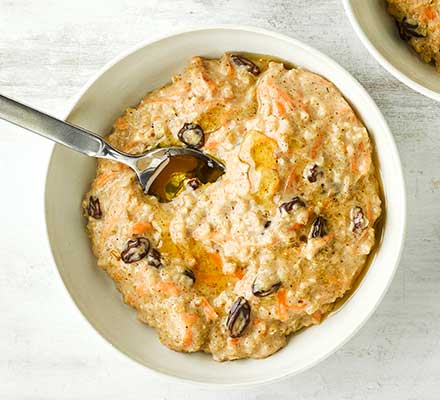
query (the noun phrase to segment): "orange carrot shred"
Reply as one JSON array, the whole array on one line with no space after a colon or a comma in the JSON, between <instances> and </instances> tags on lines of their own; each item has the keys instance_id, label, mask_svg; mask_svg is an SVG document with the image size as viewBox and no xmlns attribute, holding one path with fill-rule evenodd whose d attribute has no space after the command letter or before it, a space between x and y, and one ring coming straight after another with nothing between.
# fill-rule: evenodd
<instances>
[{"instance_id":1,"label":"orange carrot shred","mask_svg":"<svg viewBox=\"0 0 440 400\"><path fill-rule=\"evenodd\" d=\"M288 310L296 311L300 311L306 308L306 304L304 303L293 305L289 305L287 302L286 291L284 288L280 288L277 293L277 312L278 318L282 321L286 321L288 316Z\"/></svg>"},{"instance_id":2,"label":"orange carrot shred","mask_svg":"<svg viewBox=\"0 0 440 400\"><path fill-rule=\"evenodd\" d=\"M432 7L428 6L425 10L424 14L427 20L434 20L436 17L436 12Z\"/></svg>"},{"instance_id":3,"label":"orange carrot shred","mask_svg":"<svg viewBox=\"0 0 440 400\"><path fill-rule=\"evenodd\" d=\"M113 178L115 174L114 172L109 172L111 173L105 173L98 176L94 182L96 187L100 187L104 185Z\"/></svg>"},{"instance_id":4,"label":"orange carrot shred","mask_svg":"<svg viewBox=\"0 0 440 400\"><path fill-rule=\"evenodd\" d=\"M155 287L157 291L158 291L170 296L177 296L180 294L180 290L177 286L177 285L172 282L160 281L162 282L157 283Z\"/></svg>"},{"instance_id":5,"label":"orange carrot shred","mask_svg":"<svg viewBox=\"0 0 440 400\"><path fill-rule=\"evenodd\" d=\"M290 173L286 181L284 189L284 192L291 191L293 191L296 183L298 179L298 174L297 176L295 168L293 168Z\"/></svg>"},{"instance_id":6,"label":"orange carrot shred","mask_svg":"<svg viewBox=\"0 0 440 400\"><path fill-rule=\"evenodd\" d=\"M191 313L187 313L183 315L183 320L185 324L190 325L194 324L197 321L198 317L196 314Z\"/></svg>"},{"instance_id":7,"label":"orange carrot shred","mask_svg":"<svg viewBox=\"0 0 440 400\"><path fill-rule=\"evenodd\" d=\"M202 73L202 79L207 85L212 95L216 90L217 89L216 85L213 80L208 77L206 73Z\"/></svg>"},{"instance_id":8,"label":"orange carrot shred","mask_svg":"<svg viewBox=\"0 0 440 400\"><path fill-rule=\"evenodd\" d=\"M205 297L202 297L201 304L203 308L203 310L206 316L209 320L216 320L218 317L218 315L212 306L209 302Z\"/></svg>"},{"instance_id":9,"label":"orange carrot shred","mask_svg":"<svg viewBox=\"0 0 440 400\"><path fill-rule=\"evenodd\" d=\"M293 223L288 229L291 231L296 231L302 228L303 226L304 228L304 224L298 223Z\"/></svg>"},{"instance_id":10,"label":"orange carrot shred","mask_svg":"<svg viewBox=\"0 0 440 400\"><path fill-rule=\"evenodd\" d=\"M123 130L127 129L128 125L128 124L125 118L124 117L119 117L116 121L115 120L114 127L119 130Z\"/></svg>"},{"instance_id":11,"label":"orange carrot shred","mask_svg":"<svg viewBox=\"0 0 440 400\"><path fill-rule=\"evenodd\" d=\"M371 223L373 222L374 216L373 210L372 206L371 201L368 200L367 202L366 209L366 214L367 218L370 222Z\"/></svg>"},{"instance_id":12,"label":"orange carrot shred","mask_svg":"<svg viewBox=\"0 0 440 400\"><path fill-rule=\"evenodd\" d=\"M197 318L197 315L189 313L185 314L184 314L182 319L185 324L185 333L184 335L182 344L185 349L191 345L193 336L192 331L192 325L196 322Z\"/></svg>"},{"instance_id":13,"label":"orange carrot shred","mask_svg":"<svg viewBox=\"0 0 440 400\"><path fill-rule=\"evenodd\" d=\"M134 224L131 231L132 235L142 234L146 232L152 228L152 226L150 222L139 222L135 224Z\"/></svg>"},{"instance_id":14,"label":"orange carrot shred","mask_svg":"<svg viewBox=\"0 0 440 400\"><path fill-rule=\"evenodd\" d=\"M319 310L315 311L312 315L311 313L311 316L314 321L319 323L321 321L322 317L322 312Z\"/></svg>"},{"instance_id":15,"label":"orange carrot shred","mask_svg":"<svg viewBox=\"0 0 440 400\"><path fill-rule=\"evenodd\" d=\"M331 191L330 190L327 196L322 205L321 210L322 211L326 210L331 203L333 198L333 192Z\"/></svg>"},{"instance_id":16,"label":"orange carrot shred","mask_svg":"<svg viewBox=\"0 0 440 400\"><path fill-rule=\"evenodd\" d=\"M304 309L305 309L306 305L307 304L300 304L296 305L287 305L287 307L289 310L296 311L300 311Z\"/></svg>"},{"instance_id":17,"label":"orange carrot shred","mask_svg":"<svg viewBox=\"0 0 440 400\"><path fill-rule=\"evenodd\" d=\"M227 63L228 67L228 76L231 80L232 79L235 77L235 69L233 65L231 60L229 59Z\"/></svg>"},{"instance_id":18,"label":"orange carrot shred","mask_svg":"<svg viewBox=\"0 0 440 400\"><path fill-rule=\"evenodd\" d=\"M282 321L286 321L287 319L287 314L288 310L287 309L286 294L286 290L282 288L278 290L277 295L277 312L278 318Z\"/></svg>"},{"instance_id":19,"label":"orange carrot shred","mask_svg":"<svg viewBox=\"0 0 440 400\"><path fill-rule=\"evenodd\" d=\"M272 83L271 82L270 87L275 90L276 94L286 103L292 108L296 108L296 104L289 94L280 87L275 84L276 83Z\"/></svg>"},{"instance_id":20,"label":"orange carrot shred","mask_svg":"<svg viewBox=\"0 0 440 400\"><path fill-rule=\"evenodd\" d=\"M273 104L273 108L275 112L276 115L281 117L285 115L286 111L282 103L278 101L274 100Z\"/></svg>"},{"instance_id":21,"label":"orange carrot shred","mask_svg":"<svg viewBox=\"0 0 440 400\"><path fill-rule=\"evenodd\" d=\"M324 137L325 136L319 133L316 137L312 145L310 155L312 159L314 159L316 158L321 147L323 142Z\"/></svg>"}]
</instances>

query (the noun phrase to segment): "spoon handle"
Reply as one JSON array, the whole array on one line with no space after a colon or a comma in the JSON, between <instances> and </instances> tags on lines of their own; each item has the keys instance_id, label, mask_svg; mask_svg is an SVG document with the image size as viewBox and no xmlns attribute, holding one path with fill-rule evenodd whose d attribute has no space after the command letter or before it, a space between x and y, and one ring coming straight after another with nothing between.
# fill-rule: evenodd
<instances>
[{"instance_id":1,"label":"spoon handle","mask_svg":"<svg viewBox=\"0 0 440 400\"><path fill-rule=\"evenodd\" d=\"M46 138L68 147L73 150L78 151L89 156L102 157L106 155L109 145L100 137L90 132L55 118L4 96L0 95L0 118L26 129L34 132Z\"/></svg>"}]
</instances>

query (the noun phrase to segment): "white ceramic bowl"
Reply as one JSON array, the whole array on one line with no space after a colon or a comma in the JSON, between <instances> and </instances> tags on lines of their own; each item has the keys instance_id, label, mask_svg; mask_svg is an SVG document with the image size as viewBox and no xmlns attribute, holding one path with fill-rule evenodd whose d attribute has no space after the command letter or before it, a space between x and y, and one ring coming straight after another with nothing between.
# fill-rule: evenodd
<instances>
[{"instance_id":1,"label":"white ceramic bowl","mask_svg":"<svg viewBox=\"0 0 440 400\"><path fill-rule=\"evenodd\" d=\"M415 51L404 41L400 38L393 18L386 10L387 5L385 0L343 0L344 7L351 24L359 38L370 53L382 66L396 78L414 90L430 98L440 101L440 74L436 70L434 66L423 62Z\"/></svg>"},{"instance_id":2,"label":"white ceramic bowl","mask_svg":"<svg viewBox=\"0 0 440 400\"><path fill-rule=\"evenodd\" d=\"M214 362L208 354L185 354L174 352L161 345L154 330L138 322L132 309L122 303L121 298L110 279L97 268L84 227L85 222L81 214L80 203L94 175L95 161L60 146L54 148L47 175L45 206L48 236L55 261L64 284L77 306L93 327L111 344L132 359L156 372L186 380L207 384L239 385L268 382L305 370L331 354L351 337L372 314L387 290L398 264L404 238L406 212L404 183L399 158L393 138L382 115L375 104L358 82L332 60L315 50L291 38L259 29L238 27L216 27L181 33L143 44L105 67L77 98L67 117L69 121L101 134L108 134L114 120L129 106L136 105L145 93L167 82L173 74L181 70L193 55L212 57L219 56L226 51L245 51L276 56L320 74L333 82L351 103L365 123L377 147L387 206L387 214L382 243L370 268L356 292L341 310L318 326L308 329L293 337L284 349L264 360L244 360L221 363Z\"/></svg>"}]
</instances>

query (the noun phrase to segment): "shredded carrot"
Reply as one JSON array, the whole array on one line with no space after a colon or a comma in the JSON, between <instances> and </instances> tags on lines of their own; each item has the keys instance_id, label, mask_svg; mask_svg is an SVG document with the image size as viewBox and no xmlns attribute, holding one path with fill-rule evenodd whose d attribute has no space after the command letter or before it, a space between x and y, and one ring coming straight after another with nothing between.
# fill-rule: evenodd
<instances>
[{"instance_id":1,"label":"shredded carrot","mask_svg":"<svg viewBox=\"0 0 440 400\"><path fill-rule=\"evenodd\" d=\"M335 232L332 232L323 237L315 239L316 240L320 240L321 242L321 247L322 247L333 240L334 239L336 235Z\"/></svg>"},{"instance_id":2,"label":"shredded carrot","mask_svg":"<svg viewBox=\"0 0 440 400\"><path fill-rule=\"evenodd\" d=\"M322 211L326 210L331 203L333 197L333 193L334 192L330 191L327 196L322 205L321 210Z\"/></svg>"},{"instance_id":3,"label":"shredded carrot","mask_svg":"<svg viewBox=\"0 0 440 400\"><path fill-rule=\"evenodd\" d=\"M110 180L113 178L114 178L115 172L108 172L110 173L105 173L98 176L94 182L96 187L100 187L104 185Z\"/></svg>"},{"instance_id":4,"label":"shredded carrot","mask_svg":"<svg viewBox=\"0 0 440 400\"><path fill-rule=\"evenodd\" d=\"M311 315L312 319L316 322L318 323L321 322L322 316L322 312L319 310L316 311L312 314Z\"/></svg>"},{"instance_id":5,"label":"shredded carrot","mask_svg":"<svg viewBox=\"0 0 440 400\"><path fill-rule=\"evenodd\" d=\"M189 347L192 342L192 325L196 322L198 318L196 314L188 313L187 313L183 315L183 321L185 325L185 334L183 338L183 342L182 344L185 348Z\"/></svg>"},{"instance_id":6,"label":"shredded carrot","mask_svg":"<svg viewBox=\"0 0 440 400\"><path fill-rule=\"evenodd\" d=\"M298 223L293 223L288 229L291 231L296 231L302 228L303 226L304 228L304 224Z\"/></svg>"},{"instance_id":7,"label":"shredded carrot","mask_svg":"<svg viewBox=\"0 0 440 400\"><path fill-rule=\"evenodd\" d=\"M177 286L177 285L172 282L160 281L161 282L157 283L155 287L157 291L158 291L170 296L177 296L180 294L180 290Z\"/></svg>"},{"instance_id":8,"label":"shredded carrot","mask_svg":"<svg viewBox=\"0 0 440 400\"><path fill-rule=\"evenodd\" d=\"M202 79L207 85L212 95L216 90L217 89L216 85L213 80L208 77L207 74L202 72L202 76L201 74Z\"/></svg>"},{"instance_id":9,"label":"shredded carrot","mask_svg":"<svg viewBox=\"0 0 440 400\"><path fill-rule=\"evenodd\" d=\"M316 137L312 145L310 155L312 159L314 159L316 158L321 147L323 142L324 136L323 134L319 133Z\"/></svg>"},{"instance_id":10,"label":"shredded carrot","mask_svg":"<svg viewBox=\"0 0 440 400\"><path fill-rule=\"evenodd\" d=\"M124 117L119 117L116 121L115 120L114 127L119 130L123 130L127 129L128 125L128 124L125 118Z\"/></svg>"},{"instance_id":11,"label":"shredded carrot","mask_svg":"<svg viewBox=\"0 0 440 400\"><path fill-rule=\"evenodd\" d=\"M428 6L428 8L427 6L424 12L424 15L427 20L434 20L436 17L436 12L432 7Z\"/></svg>"},{"instance_id":12,"label":"shredded carrot","mask_svg":"<svg viewBox=\"0 0 440 400\"><path fill-rule=\"evenodd\" d=\"M305 309L306 305L307 304L299 304L297 305L287 305L287 307L289 310L296 311L300 311Z\"/></svg>"},{"instance_id":13,"label":"shredded carrot","mask_svg":"<svg viewBox=\"0 0 440 400\"><path fill-rule=\"evenodd\" d=\"M228 76L231 80L232 79L235 77L235 69L233 65L231 60L229 58L227 63L228 67Z\"/></svg>"},{"instance_id":14,"label":"shredded carrot","mask_svg":"<svg viewBox=\"0 0 440 400\"><path fill-rule=\"evenodd\" d=\"M278 318L282 321L286 321L287 319L288 314L288 310L296 311L300 311L305 309L307 304L303 303L294 305L289 305L287 302L286 291L284 288L280 288L277 293L277 312Z\"/></svg>"},{"instance_id":15,"label":"shredded carrot","mask_svg":"<svg viewBox=\"0 0 440 400\"><path fill-rule=\"evenodd\" d=\"M365 229L360 236L358 240L358 244L362 242L365 238L367 235L368 237L369 229Z\"/></svg>"},{"instance_id":16,"label":"shredded carrot","mask_svg":"<svg viewBox=\"0 0 440 400\"><path fill-rule=\"evenodd\" d=\"M183 320L185 324L190 325L194 324L197 320L198 316L195 314L191 313L187 313L183 315Z\"/></svg>"},{"instance_id":17,"label":"shredded carrot","mask_svg":"<svg viewBox=\"0 0 440 400\"><path fill-rule=\"evenodd\" d=\"M234 346L237 346L239 342L239 338L228 338L230 344Z\"/></svg>"},{"instance_id":18,"label":"shredded carrot","mask_svg":"<svg viewBox=\"0 0 440 400\"><path fill-rule=\"evenodd\" d=\"M279 101L275 100L273 102L273 108L275 112L276 115L280 117L284 116L286 113L286 111L283 104Z\"/></svg>"},{"instance_id":19,"label":"shredded carrot","mask_svg":"<svg viewBox=\"0 0 440 400\"><path fill-rule=\"evenodd\" d=\"M287 307L286 290L282 288L280 288L277 293L277 312L278 318L282 321L286 321L287 319L288 310Z\"/></svg>"},{"instance_id":20,"label":"shredded carrot","mask_svg":"<svg viewBox=\"0 0 440 400\"><path fill-rule=\"evenodd\" d=\"M184 335L182 344L184 348L185 348L189 347L192 342L192 328L189 326L188 325L185 329L185 335Z\"/></svg>"},{"instance_id":21,"label":"shredded carrot","mask_svg":"<svg viewBox=\"0 0 440 400\"><path fill-rule=\"evenodd\" d=\"M356 155L352 155L350 159L350 164L351 172L354 173L356 172L357 168L357 159Z\"/></svg>"},{"instance_id":22,"label":"shredded carrot","mask_svg":"<svg viewBox=\"0 0 440 400\"><path fill-rule=\"evenodd\" d=\"M367 218L370 222L371 223L373 222L374 216L372 205L370 200L367 200L366 210L366 214Z\"/></svg>"},{"instance_id":23,"label":"shredded carrot","mask_svg":"<svg viewBox=\"0 0 440 400\"><path fill-rule=\"evenodd\" d=\"M368 237L370 230L369 228L365 229L364 230L359 237L352 250L352 254L355 255L356 255L359 248L362 244L365 238Z\"/></svg>"},{"instance_id":24,"label":"shredded carrot","mask_svg":"<svg viewBox=\"0 0 440 400\"><path fill-rule=\"evenodd\" d=\"M142 234L146 232L152 228L152 224L149 222L137 222L139 223L134 224L131 231L132 235Z\"/></svg>"},{"instance_id":25,"label":"shredded carrot","mask_svg":"<svg viewBox=\"0 0 440 400\"><path fill-rule=\"evenodd\" d=\"M209 321L210 320L216 320L218 317L218 315L212 306L209 302L205 297L202 297L201 304L202 307L205 314Z\"/></svg>"},{"instance_id":26,"label":"shredded carrot","mask_svg":"<svg viewBox=\"0 0 440 400\"><path fill-rule=\"evenodd\" d=\"M365 143L361 142L357 145L357 147L354 153L350 159L351 168L351 172L354 173L356 173L359 167L359 161L360 153L361 155L364 151L364 144Z\"/></svg>"},{"instance_id":27,"label":"shredded carrot","mask_svg":"<svg viewBox=\"0 0 440 400\"><path fill-rule=\"evenodd\" d=\"M293 190L298 179L298 174L297 176L295 168L293 168L290 173L286 181L284 189L284 192L290 191L294 191Z\"/></svg>"},{"instance_id":28,"label":"shredded carrot","mask_svg":"<svg viewBox=\"0 0 440 400\"><path fill-rule=\"evenodd\" d=\"M287 92L285 92L282 88L275 84L276 83L271 82L271 84L269 85L284 102L288 104L291 108L295 108L296 107L296 103L294 101Z\"/></svg>"},{"instance_id":29,"label":"shredded carrot","mask_svg":"<svg viewBox=\"0 0 440 400\"><path fill-rule=\"evenodd\" d=\"M111 171L118 172L131 168L127 166L129 165L126 165L120 162L116 162L116 167L115 169L111 169L113 170Z\"/></svg>"}]
</instances>

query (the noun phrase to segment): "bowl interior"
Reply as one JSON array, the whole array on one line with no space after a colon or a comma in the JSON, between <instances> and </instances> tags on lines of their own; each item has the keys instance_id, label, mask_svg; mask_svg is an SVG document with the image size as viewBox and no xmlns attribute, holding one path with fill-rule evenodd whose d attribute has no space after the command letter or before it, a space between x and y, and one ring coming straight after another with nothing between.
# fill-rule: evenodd
<instances>
[{"instance_id":1,"label":"bowl interior","mask_svg":"<svg viewBox=\"0 0 440 400\"><path fill-rule=\"evenodd\" d=\"M414 89L428 96L440 101L440 75L432 64L428 64L422 61L418 55L407 42L400 39L394 20L387 12L387 4L385 0L344 0L347 11L352 14L354 20L355 28L358 32L369 50L373 52L379 62L392 73L395 77Z\"/></svg>"},{"instance_id":2,"label":"bowl interior","mask_svg":"<svg viewBox=\"0 0 440 400\"><path fill-rule=\"evenodd\" d=\"M60 146L55 147L48 171L46 190L46 214L48 234L53 254L62 279L71 296L85 317L104 338L128 356L155 371L183 379L205 383L228 384L246 384L269 381L301 371L327 356L351 336L370 315L386 291L397 265L403 237L405 214L405 195L399 159L392 137L379 111L361 86L347 73L328 58L294 40L268 32L245 28L213 28L182 33L146 45L126 55L103 72L83 93L69 114L68 120L100 134L108 134L113 122L128 106L136 105L146 92L169 81L171 75L180 71L194 54L213 57L232 50L274 55L320 74L334 82L350 101L366 124L376 143L388 209L383 242L369 270L355 294L341 310L318 326L306 330L292 338L286 348L265 360L243 360L232 362L218 363L211 360L210 356L202 354L182 354L174 352L161 345L154 330L138 322L134 311L123 303L111 280L97 268L85 230L85 222L81 214L80 203L94 176L95 161Z\"/></svg>"}]
</instances>

